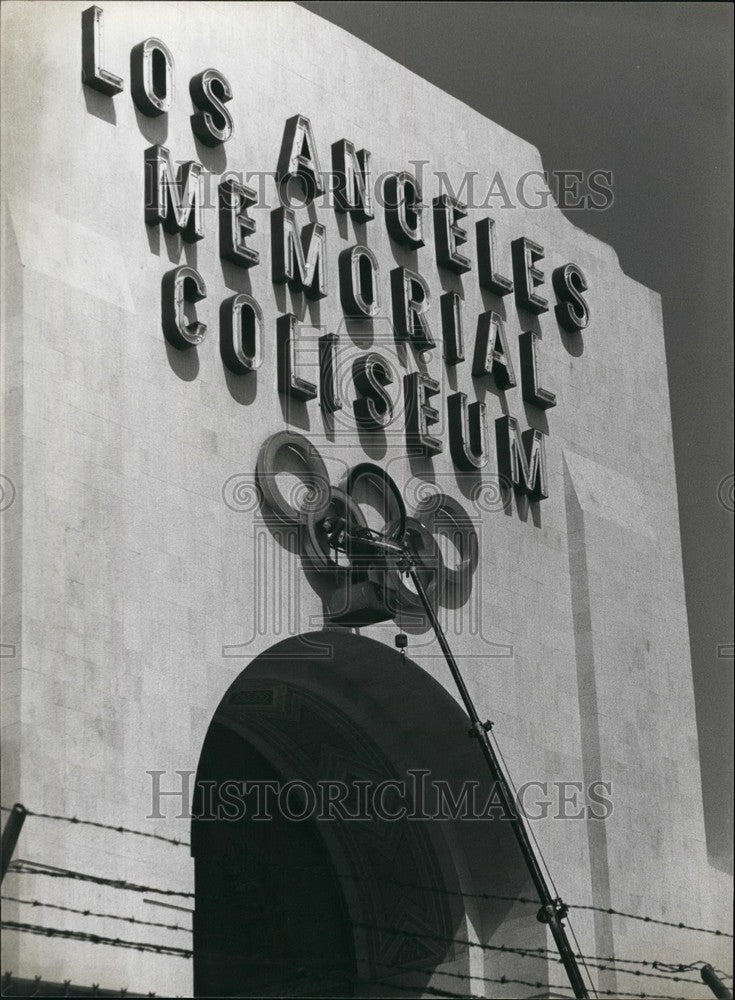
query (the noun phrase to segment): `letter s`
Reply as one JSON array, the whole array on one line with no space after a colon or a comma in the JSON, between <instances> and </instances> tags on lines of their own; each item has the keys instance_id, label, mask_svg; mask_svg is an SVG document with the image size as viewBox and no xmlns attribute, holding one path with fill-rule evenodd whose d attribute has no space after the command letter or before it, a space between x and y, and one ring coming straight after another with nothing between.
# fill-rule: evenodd
<instances>
[{"instance_id":1,"label":"letter s","mask_svg":"<svg viewBox=\"0 0 735 1000\"><path fill-rule=\"evenodd\" d=\"M233 130L233 120L225 105L234 96L226 78L216 70L210 68L192 77L189 86L191 99L198 111L191 116L191 126L196 137L206 145L212 147L226 142L231 138Z\"/></svg>"}]
</instances>

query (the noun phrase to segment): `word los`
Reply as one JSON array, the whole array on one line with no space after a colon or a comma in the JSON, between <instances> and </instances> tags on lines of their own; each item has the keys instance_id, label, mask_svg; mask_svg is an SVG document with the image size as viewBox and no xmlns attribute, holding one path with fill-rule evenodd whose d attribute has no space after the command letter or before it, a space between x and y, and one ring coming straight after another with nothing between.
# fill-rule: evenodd
<instances>
[{"instance_id":1,"label":"word los","mask_svg":"<svg viewBox=\"0 0 735 1000\"><path fill-rule=\"evenodd\" d=\"M272 280L317 301L329 294L325 225L315 220L300 226L294 204L310 205L328 184L335 210L364 225L376 219L370 153L344 138L332 144L332 172L322 171L310 120L300 113L287 120L275 176L280 203L271 213ZM169 150L158 144L145 151L145 222L194 243L204 237L203 167L193 159L174 166ZM525 236L511 241L512 278L499 270L494 221L484 217L475 224L477 275L480 286L500 298L513 293L518 310L534 316L549 311L549 301L542 293L544 248ZM298 317L290 311L276 320L278 383L280 393L303 404L318 397L325 414L342 409L343 401L334 374L340 337L330 333L319 339L319 386L297 371ZM498 469L518 490L537 500L548 496L544 434L535 428L522 432L517 418L506 414L495 422ZM252 296L244 293L228 297L220 306L220 347L223 361L232 372L245 377L263 363L264 326L262 308ZM203 342L208 327L196 316L195 305L208 295L203 277L193 266L174 267L162 280L162 328L170 344L183 351ZM256 191L231 177L224 178L218 188L220 258L246 270L259 265L261 256L253 243L258 226L248 211L259 202ZM390 272L390 308L395 337L419 354L437 346L429 321L432 293L420 272L399 265ZM174 60L166 44L151 37L132 47L130 92L139 112L154 118L171 110ZM368 321L380 315L382 295L378 259L368 246L360 244L342 250L338 259L339 293L345 318ZM387 359L373 350L357 360L353 369L355 421L362 430L381 431L394 420L394 405L390 390L396 375ZM416 251L424 245L424 204L420 181L406 170L385 175L381 199L387 232L394 243ZM234 94L225 76L211 67L190 78L189 91L196 112L191 116L191 129L198 140L211 148L230 141L235 125L227 106ZM457 391L446 399L450 449L455 466L470 473L482 470L489 460L485 404ZM432 399L441 391L438 381L424 372L413 371L403 377L407 447L429 459L443 450L443 441L431 431L441 420ZM472 377L491 379L502 392L518 385L502 317L493 309L478 316L472 360ZM463 248L468 243L467 206L446 192L435 198L432 205L436 262L442 268L461 275L473 267ZM556 320L568 333L582 331L589 324L586 277L576 264L569 263L552 270ZM83 84L111 97L123 90L123 80L101 66L101 8L91 6L82 15ZM556 405L555 394L540 384L536 335L530 330L519 337L523 400L543 410ZM444 363L449 367L465 362L460 295L450 290L440 297Z\"/></svg>"}]
</instances>

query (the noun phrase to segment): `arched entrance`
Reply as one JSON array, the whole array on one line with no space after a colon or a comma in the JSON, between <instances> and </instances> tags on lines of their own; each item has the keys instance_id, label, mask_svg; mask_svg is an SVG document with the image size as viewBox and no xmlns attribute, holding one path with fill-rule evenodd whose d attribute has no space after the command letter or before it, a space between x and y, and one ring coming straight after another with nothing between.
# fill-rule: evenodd
<instances>
[{"instance_id":1,"label":"arched entrance","mask_svg":"<svg viewBox=\"0 0 735 1000\"><path fill-rule=\"evenodd\" d=\"M466 738L468 719L445 689L414 663L382 644L339 629L289 638L255 659L232 684L213 718L200 759L192 839L196 878L194 933L195 996L420 996L425 987L465 993L483 968L483 954L466 943L500 925L511 906L501 900L478 900L478 889L510 897L528 891L525 870L506 823L461 819L431 819L436 801L422 803L420 788L443 780L456 800L463 781L475 781L489 792L489 780L474 742ZM249 793L242 798L243 782L249 782Z\"/></svg>"}]
</instances>

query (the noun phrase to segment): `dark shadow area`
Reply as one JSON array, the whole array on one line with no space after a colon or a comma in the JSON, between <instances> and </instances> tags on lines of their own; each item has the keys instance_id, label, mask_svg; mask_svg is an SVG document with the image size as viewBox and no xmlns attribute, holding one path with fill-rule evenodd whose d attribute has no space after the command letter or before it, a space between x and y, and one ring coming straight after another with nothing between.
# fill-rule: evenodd
<instances>
[{"instance_id":1,"label":"dark shadow area","mask_svg":"<svg viewBox=\"0 0 735 1000\"><path fill-rule=\"evenodd\" d=\"M82 87L87 112L94 116L110 124L117 125L117 118L114 98L103 94L87 86Z\"/></svg>"},{"instance_id":2,"label":"dark shadow area","mask_svg":"<svg viewBox=\"0 0 735 1000\"><path fill-rule=\"evenodd\" d=\"M415 447L407 445L407 454L409 465L412 475L416 476L428 482L434 483L437 480L432 458L426 456Z\"/></svg>"},{"instance_id":3,"label":"dark shadow area","mask_svg":"<svg viewBox=\"0 0 735 1000\"><path fill-rule=\"evenodd\" d=\"M343 322L340 326L340 329L345 329L352 343L359 348L367 350L373 346L374 338L374 324L371 318L364 317L358 318L345 316Z\"/></svg>"},{"instance_id":4,"label":"dark shadow area","mask_svg":"<svg viewBox=\"0 0 735 1000\"><path fill-rule=\"evenodd\" d=\"M161 333L165 347L167 358L171 369L182 381L191 382L197 378L200 365L197 347L193 346L184 350L180 350L172 346Z\"/></svg>"},{"instance_id":5,"label":"dark shadow area","mask_svg":"<svg viewBox=\"0 0 735 1000\"><path fill-rule=\"evenodd\" d=\"M306 403L296 399L289 395L279 392L278 397L284 423L306 431L310 431L310 418Z\"/></svg>"},{"instance_id":6,"label":"dark shadow area","mask_svg":"<svg viewBox=\"0 0 735 1000\"><path fill-rule=\"evenodd\" d=\"M220 262L222 270L223 279L227 288L234 292L252 294L252 284L249 272L249 269L241 267L229 261L220 258Z\"/></svg>"},{"instance_id":7,"label":"dark shadow area","mask_svg":"<svg viewBox=\"0 0 735 1000\"><path fill-rule=\"evenodd\" d=\"M384 429L368 429L356 423L357 432L363 451L374 461L380 462L384 458L387 452L387 438Z\"/></svg>"},{"instance_id":8,"label":"dark shadow area","mask_svg":"<svg viewBox=\"0 0 735 1000\"><path fill-rule=\"evenodd\" d=\"M161 248L161 229L158 223L149 225L144 223L148 242L150 250L155 255L160 256Z\"/></svg>"},{"instance_id":9,"label":"dark shadow area","mask_svg":"<svg viewBox=\"0 0 735 1000\"><path fill-rule=\"evenodd\" d=\"M241 375L236 374L232 372L224 366L225 381L231 397L237 402L242 405L250 405L255 401L257 394L257 384L258 372L254 371Z\"/></svg>"},{"instance_id":10,"label":"dark shadow area","mask_svg":"<svg viewBox=\"0 0 735 1000\"><path fill-rule=\"evenodd\" d=\"M524 412L526 419L527 426L542 432L546 435L550 434L549 424L546 411L530 403L523 401Z\"/></svg>"},{"instance_id":11,"label":"dark shadow area","mask_svg":"<svg viewBox=\"0 0 735 1000\"><path fill-rule=\"evenodd\" d=\"M226 145L222 144L212 147L201 142L200 139L193 135L198 160L207 171L211 174L218 175L223 173L227 166L227 160Z\"/></svg>"},{"instance_id":12,"label":"dark shadow area","mask_svg":"<svg viewBox=\"0 0 735 1000\"><path fill-rule=\"evenodd\" d=\"M168 114L164 113L156 117L149 117L141 112L136 106L135 108L135 114L138 127L144 138L152 145L164 145L167 139L168 129Z\"/></svg>"},{"instance_id":13,"label":"dark shadow area","mask_svg":"<svg viewBox=\"0 0 735 1000\"><path fill-rule=\"evenodd\" d=\"M269 821L203 819L192 824L192 850L196 859L196 907L193 927L196 944L195 995L231 997L272 995L295 996L352 996L355 961L347 911L340 883L314 823L290 821L276 810ZM262 755L230 729L214 722L210 728L198 770L198 780L279 783L280 776ZM206 815L205 801L201 794L192 811ZM292 808L299 809L295 793Z\"/></svg>"},{"instance_id":14,"label":"dark shadow area","mask_svg":"<svg viewBox=\"0 0 735 1000\"><path fill-rule=\"evenodd\" d=\"M585 331L572 333L567 331L557 322L556 324L561 342L568 353L573 357L577 358L581 357L584 351L584 341Z\"/></svg>"}]
</instances>

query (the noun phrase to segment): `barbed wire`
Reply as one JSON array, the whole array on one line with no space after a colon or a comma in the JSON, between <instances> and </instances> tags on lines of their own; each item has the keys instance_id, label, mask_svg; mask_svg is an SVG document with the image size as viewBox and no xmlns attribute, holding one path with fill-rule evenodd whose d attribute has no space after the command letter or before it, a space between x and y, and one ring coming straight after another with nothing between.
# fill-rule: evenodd
<instances>
[{"instance_id":1,"label":"barbed wire","mask_svg":"<svg viewBox=\"0 0 735 1000\"><path fill-rule=\"evenodd\" d=\"M148 942L139 942L89 933L15 921L2 921L1 926L7 930L49 937L58 937L101 945L189 959L194 953L189 949ZM481 982L496 984L522 985L538 989L553 989L570 990L568 985L558 985L503 976L497 977L474 976L435 969L421 969L358 959L359 964L377 965L387 970L402 974L439 975L464 981L474 979ZM507 946L493 946L423 933L411 934L396 928L357 924L355 925L399 934L413 939L426 938L478 946L484 949L516 954L539 959L549 957L541 954L549 949L526 949ZM642 1000L680 1000L672 995L599 989L599 995L611 997L638 998ZM422 989L436 995L472 997L469 993L454 994L449 991L422 987ZM699 984L696 980L661 975L657 977L674 981ZM655 975L637 970L615 970L634 975ZM691 963L681 969L692 969L700 963ZM590 967L604 970L608 967L593 965ZM15 900L33 905L35 901Z\"/></svg>"},{"instance_id":2,"label":"barbed wire","mask_svg":"<svg viewBox=\"0 0 735 1000\"><path fill-rule=\"evenodd\" d=\"M390 879L377 879L336 872L338 878L356 881L380 881L405 889L438 893L443 895L490 901L511 902L539 906L539 900L525 896L512 896L487 892L467 892L425 885L406 883ZM596 912L656 925L732 939L734 934L723 930L668 920L597 905L568 903L569 909ZM35 811L26 809L27 815L36 817L105 829L124 834L129 834L153 839L176 846L191 847L188 842L126 827ZM329 874L329 869L315 867L307 868L286 865L266 859L265 863L286 870L319 871ZM166 895L183 895L193 899L193 894L176 893L169 890L151 890ZM0 805L0 809L5 812L13 812L10 807Z\"/></svg>"},{"instance_id":3,"label":"barbed wire","mask_svg":"<svg viewBox=\"0 0 735 1000\"><path fill-rule=\"evenodd\" d=\"M698 983L696 979L687 979L670 973L678 971L687 971L702 963L692 963L688 966L668 965L662 962L633 959L622 959L592 955L583 955L580 950L576 956L591 963L591 967L603 971L614 971L624 974L679 982ZM427 939L473 947L486 951L514 954L528 958L559 963L559 957L549 948L485 944L456 937L452 938L426 933L414 934L395 927L356 923L352 925L415 939ZM85 916L91 916L188 933L192 933L190 928L107 913L81 909L55 904L3 895L3 899L25 905L74 913ZM614 968L619 964L629 964L633 963L669 971L669 974L642 971L634 969Z\"/></svg>"},{"instance_id":4,"label":"barbed wire","mask_svg":"<svg viewBox=\"0 0 735 1000\"><path fill-rule=\"evenodd\" d=\"M25 899L6 895L1 895L0 899L37 908L52 909L92 917L100 918L176 931L191 933L191 928L184 927L176 924L171 925L160 922L143 920L138 918L118 915L109 913L71 907L65 905Z\"/></svg>"},{"instance_id":5,"label":"barbed wire","mask_svg":"<svg viewBox=\"0 0 735 1000\"><path fill-rule=\"evenodd\" d=\"M142 893L150 893L165 896L176 896L184 898L195 899L195 894L191 892L163 889L116 879L112 879L67 869L57 869L34 862L23 860L18 860L10 864L8 871L21 874L31 874L54 878L64 878L92 883L117 889Z\"/></svg>"},{"instance_id":6,"label":"barbed wire","mask_svg":"<svg viewBox=\"0 0 735 1000\"><path fill-rule=\"evenodd\" d=\"M194 898L194 893L165 890L154 887L132 883L125 880L115 880L67 869L56 869L33 862L19 860L11 864L10 870L15 872L84 881L123 890ZM579 957L596 964L595 968L601 971L616 971L623 974L666 979L678 982L699 982L695 980L688 980L675 975L665 975L661 973L648 973L638 970L617 969L618 964L639 964L645 967L666 969L668 964L663 962L598 956L583 956L580 950ZM559 963L560 959L548 949L516 948L504 945L491 945L460 938L445 938L438 935L422 934L406 935L415 938L425 938L477 948L487 951L513 953L524 957L541 958ZM399 928L354 924L395 934L407 934ZM669 970L686 971L671 964ZM697 964L693 963L691 969Z\"/></svg>"},{"instance_id":7,"label":"barbed wire","mask_svg":"<svg viewBox=\"0 0 735 1000\"><path fill-rule=\"evenodd\" d=\"M49 937L56 937L133 950L189 959L194 955L191 950L146 942L137 942L124 939L112 938L94 934L14 921L3 920L0 925L3 929Z\"/></svg>"},{"instance_id":8,"label":"barbed wire","mask_svg":"<svg viewBox=\"0 0 735 1000\"><path fill-rule=\"evenodd\" d=\"M485 892L466 892L431 886L397 882L391 879L369 879L343 873L336 873L337 877L359 881L381 881L404 888L420 891L427 891L458 897L519 903L538 906L539 900L523 896L510 896ZM732 938L734 934L718 929L714 929L656 918L632 913L608 907L601 907L591 904L567 904L570 909L592 911L664 926L723 937ZM36 817L111 830L123 834L130 834L157 840L177 846L190 847L190 843L185 841L135 829L55 814L45 813L26 809L27 815ZM268 863L284 869L291 867L268 861ZM10 807L0 805L1 811L12 812ZM315 871L327 872L327 869L314 868ZM294 870L312 870L307 868L294 868Z\"/></svg>"},{"instance_id":9,"label":"barbed wire","mask_svg":"<svg viewBox=\"0 0 735 1000\"><path fill-rule=\"evenodd\" d=\"M389 980L377 980L375 984L387 986L402 992L411 992L415 994L418 988L423 993L429 993L438 997L465 998L472 1000L487 1000L483 995L467 992L457 993L424 985L411 987L401 985ZM509 985L521 985L540 990L565 990L569 991L573 988L568 984L551 984L540 981L534 982L502 976L488 981L496 984ZM599 995L615 998L635 998L635 1000L686 1000L678 995L662 994L632 993L618 990L614 991L599 989ZM434 970L437 975L445 975L440 971Z\"/></svg>"},{"instance_id":10,"label":"barbed wire","mask_svg":"<svg viewBox=\"0 0 735 1000\"><path fill-rule=\"evenodd\" d=\"M692 970L705 963L701 961L696 961L688 964L674 963L666 963L662 961L658 961L653 963L654 966L668 972L682 972Z\"/></svg>"},{"instance_id":11,"label":"barbed wire","mask_svg":"<svg viewBox=\"0 0 735 1000\"><path fill-rule=\"evenodd\" d=\"M578 910L587 910L662 926L702 933L719 937L733 938L733 934L723 930L694 925L641 915L619 910L609 907L601 907L590 904L570 904L570 908Z\"/></svg>"},{"instance_id":12,"label":"barbed wire","mask_svg":"<svg viewBox=\"0 0 735 1000\"><path fill-rule=\"evenodd\" d=\"M547 948L535 948L529 947L487 944L456 937L448 937L428 932L408 932L399 928L388 926L353 922L353 926L399 935L412 939L425 939L477 948L478 950L514 954L525 957L562 964L562 960L557 953ZM649 972L632 969L615 968L615 965L620 961L628 964L638 962L648 967L656 967L656 963L639 960L608 958L600 956L586 955L578 951L574 957L589 962L592 968L602 971L613 971L617 973L700 985L701 981L697 979L689 979L671 974ZM479 976L474 978L483 979Z\"/></svg>"},{"instance_id":13,"label":"barbed wire","mask_svg":"<svg viewBox=\"0 0 735 1000\"><path fill-rule=\"evenodd\" d=\"M2 921L1 927L8 930L41 936L68 939L101 945L188 959L193 958L192 950L145 942L139 942L46 926L12 921ZM371 964L402 975L407 974L449 976L453 978L472 979L489 983L507 985L521 985L536 989L570 990L571 986L565 985L548 984L540 980L534 981L505 976L493 977L474 977L433 969L425 970L377 962ZM618 990L614 991L599 989L600 995L611 997L634 998L641 1000L681 1000L678 996L663 994L632 993ZM452 997L475 997L479 1000L486 1000L481 996L467 992L459 993L422 986L422 992L428 992L433 995ZM395 983L377 981L379 985L388 985L403 991L415 992L416 987L402 987ZM311 967L311 971L330 971L324 968ZM359 960L363 965L368 960Z\"/></svg>"},{"instance_id":14,"label":"barbed wire","mask_svg":"<svg viewBox=\"0 0 735 1000\"><path fill-rule=\"evenodd\" d=\"M80 819L75 816L67 816L34 811L24 807L27 816L65 822L71 824L93 827L123 834L128 834L160 841L172 845L190 848L190 843L186 841L164 836L159 834L118 825L102 823L103 822ZM9 813L13 811L10 807L0 805L0 810Z\"/></svg>"},{"instance_id":15,"label":"barbed wire","mask_svg":"<svg viewBox=\"0 0 735 1000\"><path fill-rule=\"evenodd\" d=\"M399 880L355 875L334 871L335 877L352 881L373 883L380 882L408 890L432 892L448 896L492 901L517 902L538 907L541 903L538 899L520 895L514 896L484 892L467 892L414 883L404 882ZM635 919L648 923L657 924L729 938L733 937L732 933L720 930L673 922L651 917L628 913L624 911L587 904L567 903L568 909L586 910ZM258 858L262 863L287 871L311 871L316 873L331 874L331 869L315 866L294 866L263 857Z\"/></svg>"}]
</instances>

